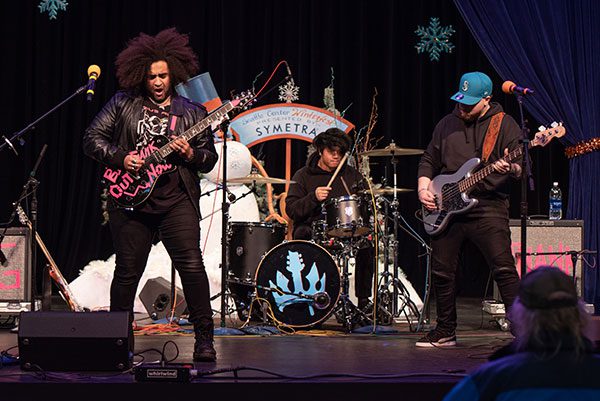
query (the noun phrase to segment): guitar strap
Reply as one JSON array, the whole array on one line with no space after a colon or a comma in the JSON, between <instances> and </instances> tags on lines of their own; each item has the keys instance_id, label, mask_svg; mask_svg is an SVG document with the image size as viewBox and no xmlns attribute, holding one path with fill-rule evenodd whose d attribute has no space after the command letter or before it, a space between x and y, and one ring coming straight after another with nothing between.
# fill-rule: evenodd
<instances>
[{"instance_id":1,"label":"guitar strap","mask_svg":"<svg viewBox=\"0 0 600 401\"><path fill-rule=\"evenodd\" d=\"M173 134L175 130L177 122L177 115L171 115L171 119L170 123L169 128L170 133Z\"/></svg>"},{"instance_id":2,"label":"guitar strap","mask_svg":"<svg viewBox=\"0 0 600 401\"><path fill-rule=\"evenodd\" d=\"M503 118L505 114L504 111L496 114L492 117L485 136L482 153L482 162L486 163L496 143L499 132Z\"/></svg>"}]
</instances>

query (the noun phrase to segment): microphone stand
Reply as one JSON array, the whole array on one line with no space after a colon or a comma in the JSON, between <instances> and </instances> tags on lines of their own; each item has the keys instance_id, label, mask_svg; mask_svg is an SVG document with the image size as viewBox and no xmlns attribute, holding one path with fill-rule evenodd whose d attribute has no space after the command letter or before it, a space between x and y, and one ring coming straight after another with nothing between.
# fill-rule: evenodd
<instances>
[{"instance_id":1,"label":"microphone stand","mask_svg":"<svg viewBox=\"0 0 600 401\"><path fill-rule=\"evenodd\" d=\"M47 112L31 123L21 130L16 133L9 139L6 136L2 135L2 139L3 143L0 143L0 152L7 146L9 146L17 156L19 155L15 147L12 142L16 139L18 139L21 146L26 142L20 137L25 133L30 130L35 129L35 125L51 114L77 95L78 95L86 90L87 84L80 87L73 93Z\"/></svg>"},{"instance_id":2,"label":"microphone stand","mask_svg":"<svg viewBox=\"0 0 600 401\"><path fill-rule=\"evenodd\" d=\"M227 302L226 303L227 277L229 268L228 259L228 243L227 232L229 220L229 208L227 188L227 135L228 127L223 123L225 129L222 128L223 136L222 163L223 168L222 179L222 229L221 250L222 254L221 263L221 304L220 325L221 329L226 327L225 319Z\"/></svg>"},{"instance_id":3,"label":"microphone stand","mask_svg":"<svg viewBox=\"0 0 600 401\"><path fill-rule=\"evenodd\" d=\"M31 194L30 211L31 216L30 223L31 227L29 240L30 242L29 246L31 259L30 292L25 291L25 295L29 295L30 301L30 311L35 311L35 303L37 282L36 278L37 250L36 240L37 224L37 215L38 205L36 192L39 182L35 177L38 168L46 152L48 145L45 143L25 184L21 193L18 198L13 204L13 209L9 219L3 231L0 235L0 244L4 238L8 227L14 219L21 202ZM44 302L45 306L49 305L49 302Z\"/></svg>"},{"instance_id":4,"label":"microphone stand","mask_svg":"<svg viewBox=\"0 0 600 401\"><path fill-rule=\"evenodd\" d=\"M528 179L529 181L529 187L534 191L534 184L530 169L529 156L529 144L528 131L525 125L523 109L523 96L518 94L517 99L520 113L521 129L522 137L521 141L523 150L522 153L521 170L521 201L520 206L521 228L521 270L520 275L522 279L527 272L526 257L527 233L528 195Z\"/></svg>"}]
</instances>

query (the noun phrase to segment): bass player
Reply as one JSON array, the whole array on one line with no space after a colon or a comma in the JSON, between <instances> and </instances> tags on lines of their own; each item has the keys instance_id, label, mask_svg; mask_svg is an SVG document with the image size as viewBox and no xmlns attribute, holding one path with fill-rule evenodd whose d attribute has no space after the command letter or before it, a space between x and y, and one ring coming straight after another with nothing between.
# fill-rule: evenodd
<instances>
[{"instance_id":1,"label":"bass player","mask_svg":"<svg viewBox=\"0 0 600 401\"><path fill-rule=\"evenodd\" d=\"M480 181L471 194L480 201L467 212L454 217L445 229L431 237L432 253L432 282L436 303L436 327L416 342L416 347L447 347L456 345L457 316L456 311L456 277L460 251L464 242L470 240L480 249L492 271L493 278L497 282L507 313L515 298L518 290L519 280L511 250L511 242L509 226L509 178L518 179L521 175L520 159L515 159L511 164L501 158L520 146L521 130L514 119L504 113L500 104L491 101L492 93L492 81L486 74L479 72L469 72L460 77L458 92L450 98L457 103L453 111L440 120L435 128L430 142L420 161L418 172L418 197L425 210L432 211L440 207L429 186L433 178L440 174L454 173L469 159L479 157L487 164L492 164L494 172Z\"/></svg>"}]
</instances>

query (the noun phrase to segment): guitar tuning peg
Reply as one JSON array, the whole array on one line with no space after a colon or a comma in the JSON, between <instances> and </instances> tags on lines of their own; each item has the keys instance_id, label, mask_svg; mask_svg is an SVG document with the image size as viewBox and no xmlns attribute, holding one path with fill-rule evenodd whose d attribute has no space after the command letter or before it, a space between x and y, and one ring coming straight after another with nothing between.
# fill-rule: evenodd
<instances>
[{"instance_id":1,"label":"guitar tuning peg","mask_svg":"<svg viewBox=\"0 0 600 401\"><path fill-rule=\"evenodd\" d=\"M552 122L551 126L552 128L556 128L559 124L555 121L553 122Z\"/></svg>"},{"instance_id":2,"label":"guitar tuning peg","mask_svg":"<svg viewBox=\"0 0 600 401\"><path fill-rule=\"evenodd\" d=\"M547 128L544 126L542 125L538 127L538 131L545 131Z\"/></svg>"}]
</instances>

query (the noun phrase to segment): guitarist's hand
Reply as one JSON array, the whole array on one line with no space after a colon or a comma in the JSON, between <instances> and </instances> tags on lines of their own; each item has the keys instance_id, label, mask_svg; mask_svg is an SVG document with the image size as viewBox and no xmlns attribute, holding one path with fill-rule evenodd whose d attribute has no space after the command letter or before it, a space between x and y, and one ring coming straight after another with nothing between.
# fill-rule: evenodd
<instances>
[{"instance_id":1,"label":"guitarist's hand","mask_svg":"<svg viewBox=\"0 0 600 401\"><path fill-rule=\"evenodd\" d=\"M187 161L191 161L193 157L193 148L189 144L186 139L181 137L171 136L173 140L169 145L170 148L179 154L180 157Z\"/></svg>"},{"instance_id":2,"label":"guitarist's hand","mask_svg":"<svg viewBox=\"0 0 600 401\"><path fill-rule=\"evenodd\" d=\"M426 209L430 210L434 210L438 208L435 202L434 194L427 189L421 189L423 190L419 190L418 195L420 201Z\"/></svg>"},{"instance_id":3,"label":"guitarist's hand","mask_svg":"<svg viewBox=\"0 0 600 401\"><path fill-rule=\"evenodd\" d=\"M500 159L493 163L493 169L497 172L501 174L506 174L510 172L511 170L511 163L508 162L503 159ZM504 156L508 156L509 152L507 147L504 151Z\"/></svg>"},{"instance_id":4,"label":"guitarist's hand","mask_svg":"<svg viewBox=\"0 0 600 401\"><path fill-rule=\"evenodd\" d=\"M144 165L144 159L134 154L130 154L125 157L124 161L124 165L125 169L129 171L136 172Z\"/></svg>"}]
</instances>

